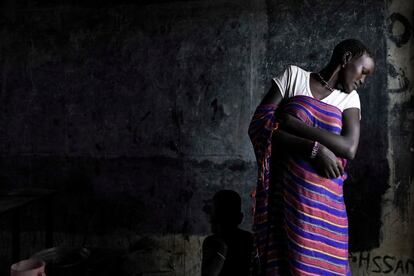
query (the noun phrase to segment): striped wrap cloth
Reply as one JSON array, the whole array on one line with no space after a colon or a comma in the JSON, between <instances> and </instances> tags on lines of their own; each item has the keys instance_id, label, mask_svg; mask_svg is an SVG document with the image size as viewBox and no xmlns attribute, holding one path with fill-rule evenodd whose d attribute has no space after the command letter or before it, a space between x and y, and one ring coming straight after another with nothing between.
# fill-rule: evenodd
<instances>
[{"instance_id":1,"label":"striped wrap cloth","mask_svg":"<svg viewBox=\"0 0 414 276\"><path fill-rule=\"evenodd\" d=\"M286 112L309 125L340 135L342 127L342 113L338 108L308 96L294 96L279 107L271 104L259 105L254 114L249 129L249 133L255 153L258 167L258 177L256 189L252 194L254 199L253 216L253 228L261 274L266 276L283 275L351 275L348 263L348 220L343 195L343 184L347 174L331 179L319 175L309 160L293 154L289 154L283 151L283 147L272 142L272 132L278 128L277 113ZM345 168L347 160L338 158Z\"/></svg>"}]
</instances>

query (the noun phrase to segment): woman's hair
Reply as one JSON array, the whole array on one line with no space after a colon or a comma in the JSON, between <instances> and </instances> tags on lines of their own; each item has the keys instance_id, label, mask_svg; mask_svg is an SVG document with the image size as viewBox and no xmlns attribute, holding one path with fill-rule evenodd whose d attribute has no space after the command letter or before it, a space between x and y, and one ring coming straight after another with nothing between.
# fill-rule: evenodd
<instances>
[{"instance_id":1,"label":"woman's hair","mask_svg":"<svg viewBox=\"0 0 414 276\"><path fill-rule=\"evenodd\" d=\"M346 52L350 52L352 55L352 57L359 57L365 54L372 58L373 59L375 59L373 54L369 48L365 46L362 42L356 39L347 39L342 41L338 44L334 48L330 63L336 65L342 63L342 59L344 55Z\"/></svg>"}]
</instances>

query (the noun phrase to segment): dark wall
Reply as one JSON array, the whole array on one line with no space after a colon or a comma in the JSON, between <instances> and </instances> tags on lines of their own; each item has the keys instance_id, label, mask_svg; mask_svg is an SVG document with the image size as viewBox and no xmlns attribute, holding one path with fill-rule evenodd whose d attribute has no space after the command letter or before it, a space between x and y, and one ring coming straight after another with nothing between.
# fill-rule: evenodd
<instances>
[{"instance_id":1,"label":"dark wall","mask_svg":"<svg viewBox=\"0 0 414 276\"><path fill-rule=\"evenodd\" d=\"M11 187L35 186L58 189L56 230L78 233L113 233L117 227L141 233L205 233L209 231L204 205L215 191L225 187L239 190L246 203L246 224L249 225L249 194L255 183L255 165L247 135L247 126L255 100L251 98L256 74L257 57L252 55L252 41L260 32L256 31L255 17L246 6L234 3L184 3L179 2L149 5L110 5L100 8L83 5L37 5L33 3L13 7L14 16L7 21L3 29L2 58L1 162L3 167L2 182Z\"/></svg>"},{"instance_id":2,"label":"dark wall","mask_svg":"<svg viewBox=\"0 0 414 276\"><path fill-rule=\"evenodd\" d=\"M56 189L55 229L59 232L84 235L86 241L95 234L114 234L120 229L135 233L161 233L205 234L209 232L206 205L215 191L224 188L236 189L242 196L246 218L243 227L251 228L250 195L256 180L256 164L247 135L248 123L271 78L288 64L296 64L308 70L318 70L327 62L334 45L342 39L352 37L361 39L374 49L377 56L377 72L360 93L362 104L362 135L358 156L351 166L346 192L350 219L351 247L355 250L371 248L379 243L381 196L387 187L386 134L385 128L387 114L384 21L384 1L356 1L252 1L248 2L226 1L149 2L94 5L77 2L10 2L4 4L0 46L0 169L0 180L4 187L44 187Z\"/></svg>"}]
</instances>

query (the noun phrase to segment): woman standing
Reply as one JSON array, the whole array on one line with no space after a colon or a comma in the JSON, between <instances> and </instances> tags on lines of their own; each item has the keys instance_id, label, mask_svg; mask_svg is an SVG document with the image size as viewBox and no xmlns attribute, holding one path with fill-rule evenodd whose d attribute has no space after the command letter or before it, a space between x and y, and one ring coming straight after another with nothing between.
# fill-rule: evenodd
<instances>
[{"instance_id":1,"label":"woman standing","mask_svg":"<svg viewBox=\"0 0 414 276\"><path fill-rule=\"evenodd\" d=\"M330 61L320 72L314 73L306 71L296 66L288 66L283 73L273 79L272 86L256 110L249 128L249 133L254 149L258 166L258 181L255 193L254 226L255 242L261 264L261 275L350 275L348 260L348 223L343 194L343 183L347 176L344 169L348 160L353 159L358 148L360 129L360 101L356 90L364 83L367 76L373 73L375 65L371 51L359 41L354 39L348 39L341 42L335 47Z\"/></svg>"}]
</instances>

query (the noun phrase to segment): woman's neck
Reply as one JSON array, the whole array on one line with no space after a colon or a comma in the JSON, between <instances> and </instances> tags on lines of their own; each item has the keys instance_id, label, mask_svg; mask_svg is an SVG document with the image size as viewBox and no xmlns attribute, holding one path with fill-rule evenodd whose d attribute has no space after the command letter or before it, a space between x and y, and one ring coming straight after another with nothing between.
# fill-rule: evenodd
<instances>
[{"instance_id":1,"label":"woman's neck","mask_svg":"<svg viewBox=\"0 0 414 276\"><path fill-rule=\"evenodd\" d=\"M328 65L323 68L319 73L323 79L327 82L330 87L337 88L338 84L339 77L340 65L335 66L335 65L328 64Z\"/></svg>"}]
</instances>

